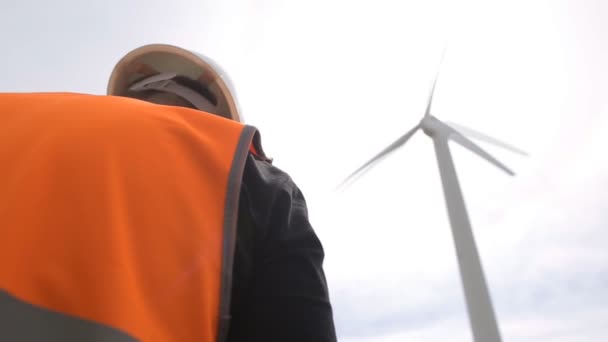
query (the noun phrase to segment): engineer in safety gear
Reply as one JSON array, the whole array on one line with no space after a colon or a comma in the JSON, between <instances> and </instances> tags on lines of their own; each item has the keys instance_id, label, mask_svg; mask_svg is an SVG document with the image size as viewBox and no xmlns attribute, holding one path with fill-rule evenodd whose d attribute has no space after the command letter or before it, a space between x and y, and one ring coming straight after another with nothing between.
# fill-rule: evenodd
<instances>
[{"instance_id":1,"label":"engineer in safety gear","mask_svg":"<svg viewBox=\"0 0 608 342\"><path fill-rule=\"evenodd\" d=\"M144 46L127 53L117 64L111 75L106 96L69 93L0 93L0 341L103 342L151 341L170 342L308 341L313 342L337 341L323 266L324 250L308 219L305 199L289 175L274 166L261 148L259 131L243 122L232 83L218 65L204 56L174 46L157 44Z\"/></svg>"}]
</instances>

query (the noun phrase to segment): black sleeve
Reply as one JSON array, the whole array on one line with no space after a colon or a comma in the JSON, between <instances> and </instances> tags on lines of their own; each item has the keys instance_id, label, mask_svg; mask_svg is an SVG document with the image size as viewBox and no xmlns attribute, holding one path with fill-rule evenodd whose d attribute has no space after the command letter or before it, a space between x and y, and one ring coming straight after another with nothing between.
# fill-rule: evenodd
<instances>
[{"instance_id":1,"label":"black sleeve","mask_svg":"<svg viewBox=\"0 0 608 342\"><path fill-rule=\"evenodd\" d=\"M245 169L241 194L234 271L231 312L232 316L228 338L228 342L256 341L307 342L336 342L336 336L327 284L322 266L324 255L323 247L309 222L306 203L302 193L287 174L268 163L249 156Z\"/></svg>"}]
</instances>

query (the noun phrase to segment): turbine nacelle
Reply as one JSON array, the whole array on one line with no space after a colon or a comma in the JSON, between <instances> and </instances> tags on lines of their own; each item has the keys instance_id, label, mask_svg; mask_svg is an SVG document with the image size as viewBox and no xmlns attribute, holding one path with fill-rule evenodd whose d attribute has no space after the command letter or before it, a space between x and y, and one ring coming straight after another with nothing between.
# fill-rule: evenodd
<instances>
[{"instance_id":1,"label":"turbine nacelle","mask_svg":"<svg viewBox=\"0 0 608 342\"><path fill-rule=\"evenodd\" d=\"M429 114L424 116L420 122L420 126L422 130L426 135L430 137L434 137L435 135L445 133L445 125L439 120L433 116Z\"/></svg>"}]
</instances>

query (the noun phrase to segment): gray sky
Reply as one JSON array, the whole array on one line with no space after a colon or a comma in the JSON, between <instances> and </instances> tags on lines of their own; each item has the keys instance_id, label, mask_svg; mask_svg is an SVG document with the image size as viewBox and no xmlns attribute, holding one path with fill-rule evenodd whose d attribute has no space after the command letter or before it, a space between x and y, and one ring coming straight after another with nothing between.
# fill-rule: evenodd
<instances>
[{"instance_id":1,"label":"gray sky","mask_svg":"<svg viewBox=\"0 0 608 342\"><path fill-rule=\"evenodd\" d=\"M312 221L326 248L326 267L340 340L350 342L384 341L471 341L450 232L431 141L421 133L348 190L338 195L332 190L344 177L420 120L442 49L447 46L433 108L435 116L467 125L527 150L532 156L524 158L490 147L486 148L518 173L513 179L458 147L452 149L486 274L505 341L604 341L608 336L608 223L608 136L608 63L608 3L600 0L562 1L373 1L320 0L300 1L254 0L190 1L95 1L60 0L49 2L23 0L4 3L0 12L1 72L0 91L67 91L102 94L112 65L129 49L153 42L172 43L203 52L218 61L232 74L247 122L261 129L266 152L275 158L275 164L290 173L306 195Z\"/></svg>"}]
</instances>

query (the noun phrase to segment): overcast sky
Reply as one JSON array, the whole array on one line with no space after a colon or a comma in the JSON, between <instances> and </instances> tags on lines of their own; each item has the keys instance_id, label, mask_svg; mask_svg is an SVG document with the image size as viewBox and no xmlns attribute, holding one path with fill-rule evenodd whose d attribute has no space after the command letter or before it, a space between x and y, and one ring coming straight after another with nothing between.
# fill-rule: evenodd
<instances>
[{"instance_id":1,"label":"overcast sky","mask_svg":"<svg viewBox=\"0 0 608 342\"><path fill-rule=\"evenodd\" d=\"M326 249L326 268L340 341L350 342L435 341L471 341L470 333L432 142L421 133L345 192L337 194L332 190L344 177L419 121L443 48L448 46L437 87L433 112L437 117L467 125L527 150L531 156L523 157L488 146L488 150L518 173L512 178L457 146L452 149L504 341L605 341L608 337L608 152L608 96L608 2L602 0L422 1L311 0L307 1L248 0L197 1L185 0L90 1L60 0L49 2L22 0L4 2L0 11L0 91L67 91L102 94L114 63L131 48L154 42L175 44L207 54L224 66L234 80L247 122L261 129L266 152L275 158L275 164L290 173L307 197L311 219Z\"/></svg>"}]
</instances>

